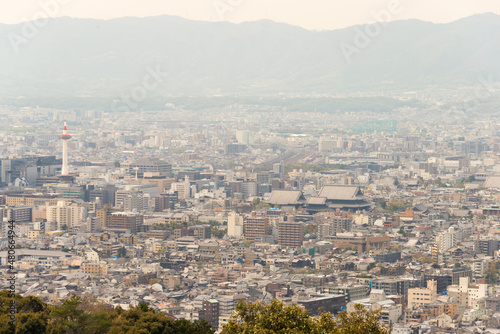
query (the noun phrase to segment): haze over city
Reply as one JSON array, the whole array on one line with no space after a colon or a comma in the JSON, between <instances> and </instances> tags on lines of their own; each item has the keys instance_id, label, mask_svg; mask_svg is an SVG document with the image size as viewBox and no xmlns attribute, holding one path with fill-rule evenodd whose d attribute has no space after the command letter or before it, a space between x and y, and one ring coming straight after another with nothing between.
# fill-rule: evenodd
<instances>
[{"instance_id":1,"label":"haze over city","mask_svg":"<svg viewBox=\"0 0 500 334\"><path fill-rule=\"evenodd\" d=\"M7 333L154 333L336 333L397 333L500 333L500 53L500 2L491 0L467 1L441 0L340 1L228 0L145 1L48 0L15 2L0 0L0 219L0 267L4 284L0 293L0 327Z\"/></svg>"}]
</instances>

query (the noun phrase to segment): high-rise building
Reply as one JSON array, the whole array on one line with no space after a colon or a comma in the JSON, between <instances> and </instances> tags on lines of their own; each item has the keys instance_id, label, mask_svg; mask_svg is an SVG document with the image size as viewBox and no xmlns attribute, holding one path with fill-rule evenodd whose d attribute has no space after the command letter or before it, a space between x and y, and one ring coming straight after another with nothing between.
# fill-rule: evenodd
<instances>
[{"instance_id":1,"label":"high-rise building","mask_svg":"<svg viewBox=\"0 0 500 334\"><path fill-rule=\"evenodd\" d=\"M269 234L269 220L264 212L260 217L257 217L256 212L252 212L250 217L247 218L244 224L245 230L245 239L249 241L254 241L256 238L264 236Z\"/></svg>"},{"instance_id":2,"label":"high-rise building","mask_svg":"<svg viewBox=\"0 0 500 334\"><path fill-rule=\"evenodd\" d=\"M258 183L252 181L242 182L242 193L245 198L256 196L258 195Z\"/></svg>"},{"instance_id":3,"label":"high-rise building","mask_svg":"<svg viewBox=\"0 0 500 334\"><path fill-rule=\"evenodd\" d=\"M143 178L145 173L159 173L162 175L169 176L172 171L172 165L171 165L164 161L159 159L149 158L145 158L129 164L128 167L128 173L133 176L139 178Z\"/></svg>"},{"instance_id":4,"label":"high-rise building","mask_svg":"<svg viewBox=\"0 0 500 334\"><path fill-rule=\"evenodd\" d=\"M12 220L18 223L28 222L32 222L33 212L33 208L30 206L16 206L12 207L7 207L5 208L7 217L7 220Z\"/></svg>"},{"instance_id":5,"label":"high-rise building","mask_svg":"<svg viewBox=\"0 0 500 334\"><path fill-rule=\"evenodd\" d=\"M140 190L136 188L134 188L127 190L118 190L116 193L116 206L121 208L125 211L129 212L130 211L140 211L147 210L149 206L149 197Z\"/></svg>"},{"instance_id":6,"label":"high-rise building","mask_svg":"<svg viewBox=\"0 0 500 334\"><path fill-rule=\"evenodd\" d=\"M337 233L343 232L347 232L351 231L352 227L352 218L345 217L341 216L335 216L331 218L327 222L318 226L318 231L319 237L326 240L329 236L333 236Z\"/></svg>"},{"instance_id":7,"label":"high-rise building","mask_svg":"<svg viewBox=\"0 0 500 334\"><path fill-rule=\"evenodd\" d=\"M434 245L432 247L432 255L435 262L440 262L439 256L449 249L457 246L459 233L453 225L446 231L441 233L436 236Z\"/></svg>"},{"instance_id":8,"label":"high-rise building","mask_svg":"<svg viewBox=\"0 0 500 334\"><path fill-rule=\"evenodd\" d=\"M325 138L321 137L319 141L319 151L322 152L330 152L334 150L337 146L337 144L336 140L332 139Z\"/></svg>"},{"instance_id":9,"label":"high-rise building","mask_svg":"<svg viewBox=\"0 0 500 334\"><path fill-rule=\"evenodd\" d=\"M116 212L120 212L120 209L113 209L112 210L111 205L108 204L103 206L103 208L99 209L96 210L96 217L99 218L100 222L100 226L103 228L108 227L110 224L111 218L111 214Z\"/></svg>"},{"instance_id":10,"label":"high-rise building","mask_svg":"<svg viewBox=\"0 0 500 334\"><path fill-rule=\"evenodd\" d=\"M189 177L186 176L184 182L178 182L172 183L170 191L173 192L177 192L179 200L180 199L186 199L191 197L191 189L190 184Z\"/></svg>"},{"instance_id":11,"label":"high-rise building","mask_svg":"<svg viewBox=\"0 0 500 334\"><path fill-rule=\"evenodd\" d=\"M239 215L235 212L234 211L229 214L228 219L228 237L235 238L241 238L243 235L243 225L244 227L243 221L244 221L243 217Z\"/></svg>"},{"instance_id":12,"label":"high-rise building","mask_svg":"<svg viewBox=\"0 0 500 334\"><path fill-rule=\"evenodd\" d=\"M213 299L207 299L209 300L204 300L203 303L202 309L204 312L204 319L210 323L211 323L212 327L212 328L217 329L219 326L219 303L217 300Z\"/></svg>"},{"instance_id":13,"label":"high-rise building","mask_svg":"<svg viewBox=\"0 0 500 334\"><path fill-rule=\"evenodd\" d=\"M284 176L284 165L281 163L277 163L273 164L273 173L274 173L276 178L278 178L282 179Z\"/></svg>"},{"instance_id":14,"label":"high-rise building","mask_svg":"<svg viewBox=\"0 0 500 334\"><path fill-rule=\"evenodd\" d=\"M283 247L293 248L297 248L301 246L304 238L304 224L300 222L295 222L293 216L289 216L287 221L283 221L279 222L278 233L278 243Z\"/></svg>"},{"instance_id":15,"label":"high-rise building","mask_svg":"<svg viewBox=\"0 0 500 334\"><path fill-rule=\"evenodd\" d=\"M140 229L143 223L143 215L133 212L115 212L117 213L112 213L110 219L109 224L107 227L108 229L125 231L128 230L133 234L137 233Z\"/></svg>"},{"instance_id":16,"label":"high-rise building","mask_svg":"<svg viewBox=\"0 0 500 334\"><path fill-rule=\"evenodd\" d=\"M170 199L168 195L166 194L160 194L162 195L153 198L152 206L154 212L162 212L162 211L170 209Z\"/></svg>"},{"instance_id":17,"label":"high-rise building","mask_svg":"<svg viewBox=\"0 0 500 334\"><path fill-rule=\"evenodd\" d=\"M64 201L60 201L54 206L46 206L46 216L48 222L55 222L57 226L57 230L61 230L65 226L69 229L81 226L82 222L83 222L85 209L83 207L75 205L68 205L68 202Z\"/></svg>"},{"instance_id":18,"label":"high-rise building","mask_svg":"<svg viewBox=\"0 0 500 334\"><path fill-rule=\"evenodd\" d=\"M488 256L494 256L495 251L499 250L499 248L500 244L498 240L494 239L478 239L474 241L474 252L477 254L484 254Z\"/></svg>"},{"instance_id":19,"label":"high-rise building","mask_svg":"<svg viewBox=\"0 0 500 334\"><path fill-rule=\"evenodd\" d=\"M236 131L236 138L239 144L249 145L253 145L254 143L254 134L249 131L245 131Z\"/></svg>"}]
</instances>

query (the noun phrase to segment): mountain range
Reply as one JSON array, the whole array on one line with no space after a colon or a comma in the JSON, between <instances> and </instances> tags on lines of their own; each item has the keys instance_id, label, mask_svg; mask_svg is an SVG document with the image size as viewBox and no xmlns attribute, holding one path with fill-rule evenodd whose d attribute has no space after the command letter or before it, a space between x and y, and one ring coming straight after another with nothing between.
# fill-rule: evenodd
<instances>
[{"instance_id":1,"label":"mountain range","mask_svg":"<svg viewBox=\"0 0 500 334\"><path fill-rule=\"evenodd\" d=\"M318 94L332 96L362 91L415 91L437 87L455 87L474 86L487 76L497 81L500 76L500 16L493 14L480 14L445 24L437 24L415 20L409 20L358 26L332 31L313 31L267 20L235 24L223 22L194 21L170 16L139 18L128 17L109 20L54 18L39 28L32 22L10 25L0 25L0 99L23 98L121 98L132 93L139 102L147 97L170 96L268 95L289 94L299 96Z\"/></svg>"}]
</instances>

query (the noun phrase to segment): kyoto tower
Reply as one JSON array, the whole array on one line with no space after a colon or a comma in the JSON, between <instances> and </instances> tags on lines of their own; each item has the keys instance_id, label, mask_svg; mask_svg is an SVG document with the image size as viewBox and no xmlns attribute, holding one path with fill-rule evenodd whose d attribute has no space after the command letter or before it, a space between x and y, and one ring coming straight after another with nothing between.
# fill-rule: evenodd
<instances>
[{"instance_id":1,"label":"kyoto tower","mask_svg":"<svg viewBox=\"0 0 500 334\"><path fill-rule=\"evenodd\" d=\"M72 136L67 133L67 125L65 120L64 123L63 133L58 137L63 140L63 150L62 165L61 176L66 176L69 174L68 167L68 140L72 138Z\"/></svg>"}]
</instances>

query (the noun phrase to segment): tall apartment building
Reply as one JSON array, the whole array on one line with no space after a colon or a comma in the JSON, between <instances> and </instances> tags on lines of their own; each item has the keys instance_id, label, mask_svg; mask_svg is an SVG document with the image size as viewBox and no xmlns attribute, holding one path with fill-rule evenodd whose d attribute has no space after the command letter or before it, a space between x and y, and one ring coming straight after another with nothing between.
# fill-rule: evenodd
<instances>
[{"instance_id":1,"label":"tall apartment building","mask_svg":"<svg viewBox=\"0 0 500 334\"><path fill-rule=\"evenodd\" d=\"M280 179L284 178L285 171L284 170L284 165L281 163L277 163L273 164L273 172L275 177Z\"/></svg>"},{"instance_id":2,"label":"tall apartment building","mask_svg":"<svg viewBox=\"0 0 500 334\"><path fill-rule=\"evenodd\" d=\"M328 222L322 224L318 226L318 231L319 237L323 239L327 239L327 237L336 235L336 233L350 232L352 228L353 219L341 216L334 216L336 217L329 218Z\"/></svg>"},{"instance_id":3,"label":"tall apartment building","mask_svg":"<svg viewBox=\"0 0 500 334\"><path fill-rule=\"evenodd\" d=\"M209 322L212 326L212 328L217 329L219 326L219 316L220 314L219 303L217 300L213 299L209 299L203 301L202 311L204 311L204 319Z\"/></svg>"},{"instance_id":4,"label":"tall apartment building","mask_svg":"<svg viewBox=\"0 0 500 334\"><path fill-rule=\"evenodd\" d=\"M301 247L304 237L304 224L300 222L295 222L293 216L289 216L287 221L283 221L279 222L278 231L278 242L282 247L295 248Z\"/></svg>"},{"instance_id":5,"label":"tall apartment building","mask_svg":"<svg viewBox=\"0 0 500 334\"><path fill-rule=\"evenodd\" d=\"M178 199L183 199L190 198L191 196L191 185L188 177L186 176L184 181L182 182L175 182L171 184L170 192L177 192L178 196Z\"/></svg>"},{"instance_id":6,"label":"tall apartment building","mask_svg":"<svg viewBox=\"0 0 500 334\"><path fill-rule=\"evenodd\" d=\"M104 205L106 204L115 205L115 194L117 190L116 186L112 185L107 185L105 186L93 187L87 190L87 194L88 198L86 200L90 202L96 202L99 197L99 199L100 203Z\"/></svg>"},{"instance_id":7,"label":"tall apartment building","mask_svg":"<svg viewBox=\"0 0 500 334\"><path fill-rule=\"evenodd\" d=\"M244 224L245 230L245 239L252 242L257 238L263 236L268 235L269 231L269 220L266 214L264 212L259 218L256 214L256 212L252 212L250 217L247 218Z\"/></svg>"},{"instance_id":8,"label":"tall apartment building","mask_svg":"<svg viewBox=\"0 0 500 334\"><path fill-rule=\"evenodd\" d=\"M101 227L104 228L109 226L111 217L111 214L115 212L120 212L120 209L115 209L111 208L111 205L104 205L103 208L99 209L96 210L96 217L99 218Z\"/></svg>"},{"instance_id":9,"label":"tall apartment building","mask_svg":"<svg viewBox=\"0 0 500 334\"><path fill-rule=\"evenodd\" d=\"M249 145L253 145L254 143L254 135L252 132L245 130L243 131L236 131L236 138L239 144Z\"/></svg>"},{"instance_id":10,"label":"tall apartment building","mask_svg":"<svg viewBox=\"0 0 500 334\"><path fill-rule=\"evenodd\" d=\"M478 239L474 241L474 252L477 254L484 254L488 256L494 256L494 252L498 250L500 245L499 241L495 239Z\"/></svg>"},{"instance_id":11,"label":"tall apartment building","mask_svg":"<svg viewBox=\"0 0 500 334\"><path fill-rule=\"evenodd\" d=\"M13 220L17 223L28 222L32 222L33 216L33 208L30 206L16 206L12 207L5 207L5 211L7 219L9 220Z\"/></svg>"},{"instance_id":12,"label":"tall apartment building","mask_svg":"<svg viewBox=\"0 0 500 334\"><path fill-rule=\"evenodd\" d=\"M243 231L244 221L243 217L239 215L235 212L231 212L228 217L228 237L235 238L241 238L243 235Z\"/></svg>"},{"instance_id":13,"label":"tall apartment building","mask_svg":"<svg viewBox=\"0 0 500 334\"><path fill-rule=\"evenodd\" d=\"M242 182L241 189L242 187L242 193L245 198L256 196L258 195L258 184L257 182L249 181L247 182Z\"/></svg>"},{"instance_id":14,"label":"tall apartment building","mask_svg":"<svg viewBox=\"0 0 500 334\"><path fill-rule=\"evenodd\" d=\"M123 231L128 230L133 234L137 233L143 223L143 215L133 212L116 212L111 214L109 224L107 227L108 229L119 230Z\"/></svg>"},{"instance_id":15,"label":"tall apartment building","mask_svg":"<svg viewBox=\"0 0 500 334\"><path fill-rule=\"evenodd\" d=\"M440 234L436 237L436 244L438 248L438 251L442 253L443 252L451 248L456 247L456 246L458 242L458 231L456 231L455 227L451 226L447 231Z\"/></svg>"},{"instance_id":16,"label":"tall apartment building","mask_svg":"<svg viewBox=\"0 0 500 334\"><path fill-rule=\"evenodd\" d=\"M150 199L148 195L143 193L141 190L135 188L128 190L118 190L116 193L116 206L123 209L123 210L128 212L131 211L141 211L149 209L149 201Z\"/></svg>"},{"instance_id":17,"label":"tall apartment building","mask_svg":"<svg viewBox=\"0 0 500 334\"><path fill-rule=\"evenodd\" d=\"M458 232L454 226L451 226L447 231L443 232L436 236L435 242L432 248L432 254L434 261L439 262L439 256L449 249L457 246L458 240Z\"/></svg>"},{"instance_id":18,"label":"tall apartment building","mask_svg":"<svg viewBox=\"0 0 500 334\"><path fill-rule=\"evenodd\" d=\"M48 222L55 222L58 230L61 230L65 224L68 229L81 226L84 219L85 208L75 205L70 205L65 201L59 201L56 206L46 206L46 216Z\"/></svg>"}]
</instances>

